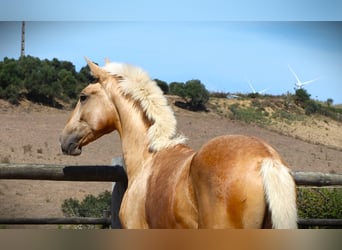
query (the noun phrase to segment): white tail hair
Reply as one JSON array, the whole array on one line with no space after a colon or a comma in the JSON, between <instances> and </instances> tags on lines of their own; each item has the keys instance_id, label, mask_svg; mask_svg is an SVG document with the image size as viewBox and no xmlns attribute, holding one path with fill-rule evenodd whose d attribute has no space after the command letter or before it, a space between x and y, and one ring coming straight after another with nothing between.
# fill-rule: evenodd
<instances>
[{"instance_id":1,"label":"white tail hair","mask_svg":"<svg viewBox=\"0 0 342 250\"><path fill-rule=\"evenodd\" d=\"M271 212L271 216L273 228L278 229L293 229L297 228L297 217L296 194L296 186L293 178L291 174L289 169L278 160L267 158L263 160L261 167L261 172L263 179L263 183L269 210Z\"/></svg>"}]
</instances>

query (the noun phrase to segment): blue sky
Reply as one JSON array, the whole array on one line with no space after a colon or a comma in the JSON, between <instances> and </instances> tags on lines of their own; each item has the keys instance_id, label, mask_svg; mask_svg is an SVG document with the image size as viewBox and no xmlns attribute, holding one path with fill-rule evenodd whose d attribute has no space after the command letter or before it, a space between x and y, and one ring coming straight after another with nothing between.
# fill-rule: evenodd
<instances>
[{"instance_id":1,"label":"blue sky","mask_svg":"<svg viewBox=\"0 0 342 250\"><path fill-rule=\"evenodd\" d=\"M200 79L210 91L238 92L245 93L252 92L247 82L250 81L256 90L268 88L267 94L279 94L294 91L295 78L287 67L289 63L302 82L319 76L319 80L305 87L312 97L324 101L331 97L335 103L342 103L342 22L333 22L342 19L342 4L335 1L304 0L297 4L293 1L236 1L214 1L199 3L195 1L185 1L159 4L163 1L120 1L82 1L59 1L53 4L46 1L22 1L20 5L17 0L11 0L0 11L0 61L5 57L18 58L20 51L20 20L26 20L26 54L42 58L68 60L74 63L77 69L85 65L84 56L102 65L106 56L114 61L126 62L143 67L151 76L168 82Z\"/></svg>"}]
</instances>

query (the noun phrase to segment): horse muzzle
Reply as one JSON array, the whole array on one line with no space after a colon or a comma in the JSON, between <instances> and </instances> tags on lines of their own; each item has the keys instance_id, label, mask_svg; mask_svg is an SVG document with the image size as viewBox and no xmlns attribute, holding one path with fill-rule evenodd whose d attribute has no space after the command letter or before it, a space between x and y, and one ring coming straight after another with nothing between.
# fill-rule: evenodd
<instances>
[{"instance_id":1,"label":"horse muzzle","mask_svg":"<svg viewBox=\"0 0 342 250\"><path fill-rule=\"evenodd\" d=\"M63 153L63 154L68 155L77 156L81 154L82 153L82 149L79 144L79 138L76 136L71 135L67 136L61 135L60 138L61 149Z\"/></svg>"}]
</instances>

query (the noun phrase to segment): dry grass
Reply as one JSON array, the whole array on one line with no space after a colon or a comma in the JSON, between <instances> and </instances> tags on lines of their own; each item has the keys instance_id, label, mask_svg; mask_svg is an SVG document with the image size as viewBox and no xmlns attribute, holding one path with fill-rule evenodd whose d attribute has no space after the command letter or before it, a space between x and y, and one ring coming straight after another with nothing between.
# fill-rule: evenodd
<instances>
[{"instance_id":1,"label":"dry grass","mask_svg":"<svg viewBox=\"0 0 342 250\"><path fill-rule=\"evenodd\" d=\"M342 123L325 116L317 115L313 115L309 116L305 115L305 111L299 107L293 104L289 106L286 106L285 101L281 96L277 98L251 99L244 100L217 98L211 98L208 106L212 112L214 112L223 117L230 118L234 118L231 107L237 106L245 113L240 112L242 116L241 120L250 123L260 125L278 133L300 139L309 143L325 145L337 149L342 150Z\"/></svg>"}]
</instances>

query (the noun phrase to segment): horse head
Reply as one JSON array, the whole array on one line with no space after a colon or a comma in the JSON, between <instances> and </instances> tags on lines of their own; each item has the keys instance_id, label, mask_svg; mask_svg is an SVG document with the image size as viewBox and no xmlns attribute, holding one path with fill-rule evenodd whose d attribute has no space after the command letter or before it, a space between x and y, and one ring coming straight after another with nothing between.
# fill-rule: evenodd
<instances>
[{"instance_id":1,"label":"horse head","mask_svg":"<svg viewBox=\"0 0 342 250\"><path fill-rule=\"evenodd\" d=\"M67 123L61 134L60 138L61 148L64 154L73 155L79 155L82 151L82 147L102 136L115 130L117 125L117 111L105 89L109 82L117 80L117 77L109 74L94 63L86 59L92 73L94 77L98 79L96 83L89 84L87 87L82 90L75 108L71 114Z\"/></svg>"}]
</instances>

